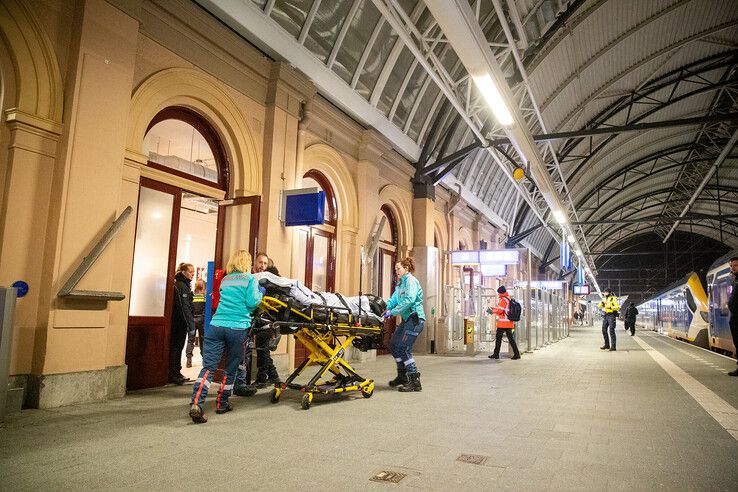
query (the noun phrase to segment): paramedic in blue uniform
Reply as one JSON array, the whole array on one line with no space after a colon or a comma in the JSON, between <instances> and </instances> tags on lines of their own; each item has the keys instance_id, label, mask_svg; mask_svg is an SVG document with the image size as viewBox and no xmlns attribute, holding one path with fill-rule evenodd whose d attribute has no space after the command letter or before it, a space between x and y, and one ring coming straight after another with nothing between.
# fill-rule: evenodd
<instances>
[{"instance_id":1,"label":"paramedic in blue uniform","mask_svg":"<svg viewBox=\"0 0 738 492\"><path fill-rule=\"evenodd\" d=\"M602 309L604 313L602 325L602 332L604 340L604 345L600 349L605 350L616 351L616 333L615 335L616 321L620 308L617 297L613 294L611 289L607 288L603 291L604 297L602 301L598 304L598 308Z\"/></svg>"},{"instance_id":2,"label":"paramedic in blue uniform","mask_svg":"<svg viewBox=\"0 0 738 492\"><path fill-rule=\"evenodd\" d=\"M203 407L213 376L224 353L226 353L225 372L216 401L216 414L228 413L232 408L229 400L233 387L237 368L242 359L244 339L248 336L251 323L251 314L261 301L263 293L251 271L251 256L246 250L239 250L232 255L227 264L225 276L220 284L220 299L217 309L205 334L203 366L193 388L189 414L194 423L203 423L207 422Z\"/></svg>"},{"instance_id":3,"label":"paramedic in blue uniform","mask_svg":"<svg viewBox=\"0 0 738 492\"><path fill-rule=\"evenodd\" d=\"M731 296L728 303L728 307L730 312L729 325L735 349L738 353L738 257L732 257L729 263L730 269L733 276ZM738 376L738 369L728 373L731 376Z\"/></svg>"},{"instance_id":4,"label":"paramedic in blue uniform","mask_svg":"<svg viewBox=\"0 0 738 492\"><path fill-rule=\"evenodd\" d=\"M399 392L413 392L422 390L419 373L414 359L411 352L415 341L424 328L425 322L425 315L423 307L423 292L419 282L413 275L415 268L414 260L408 257L399 261L395 265L395 272L399 280L398 285L386 305L386 310L382 316L386 319L392 316L400 315L402 321L396 329L391 340L391 352L396 361L397 369L397 377L388 384L393 387L399 386Z\"/></svg>"},{"instance_id":5,"label":"paramedic in blue uniform","mask_svg":"<svg viewBox=\"0 0 738 492\"><path fill-rule=\"evenodd\" d=\"M512 348L514 354L511 360L516 360L521 358L520 353L512 333L515 327L514 322L509 319L510 307L510 298L509 294L506 290L505 286L501 286L497 289L498 295L498 306L487 310L488 314L497 314L496 329L496 334L495 347L493 353L488 357L494 359L499 359L499 355L503 334L507 336L508 342Z\"/></svg>"}]
</instances>

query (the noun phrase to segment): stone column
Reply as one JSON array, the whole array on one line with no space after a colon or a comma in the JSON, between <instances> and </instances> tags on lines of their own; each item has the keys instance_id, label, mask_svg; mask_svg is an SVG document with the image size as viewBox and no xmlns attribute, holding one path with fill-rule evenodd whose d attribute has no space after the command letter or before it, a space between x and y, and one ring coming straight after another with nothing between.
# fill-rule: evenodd
<instances>
[{"instance_id":1,"label":"stone column","mask_svg":"<svg viewBox=\"0 0 738 492\"><path fill-rule=\"evenodd\" d=\"M285 63L276 62L272 65L267 93L263 151L263 179L259 221L258 250L266 252L273 260L282 275L291 275L292 251L292 232L282 225L279 218L280 204L280 194L282 190L294 188L296 182L302 175L302 153L304 149L304 131L299 132L299 121L302 116L302 105L313 97L316 91L312 83ZM284 337L288 340L282 342L273 355L275 365L282 374L294 368L294 342L291 337Z\"/></svg>"},{"instance_id":2,"label":"stone column","mask_svg":"<svg viewBox=\"0 0 738 492\"><path fill-rule=\"evenodd\" d=\"M414 349L415 353L430 353L431 340L435 340L436 328L436 318L439 312L440 297L437 288L438 270L437 272L438 248L433 246L434 229L433 222L433 212L435 205L431 198L414 198L413 203L413 220L414 242L412 255L415 261L416 267L415 275L419 280L424 292L424 308L426 315L426 328L417 339Z\"/></svg>"},{"instance_id":3,"label":"stone column","mask_svg":"<svg viewBox=\"0 0 738 492\"><path fill-rule=\"evenodd\" d=\"M138 22L103 0L90 0L79 4L74 23L66 82L64 129L50 197L37 332L35 337L32 376L27 401L30 405L43 408L120 396L125 390L124 340L127 326L117 315L111 323L112 301L56 298L58 291L122 210L121 191L126 131L132 89L139 26ZM118 256L121 236L117 236L76 286L80 290L129 292L130 278L120 274L122 258ZM131 232L132 221L125 226Z\"/></svg>"}]
</instances>

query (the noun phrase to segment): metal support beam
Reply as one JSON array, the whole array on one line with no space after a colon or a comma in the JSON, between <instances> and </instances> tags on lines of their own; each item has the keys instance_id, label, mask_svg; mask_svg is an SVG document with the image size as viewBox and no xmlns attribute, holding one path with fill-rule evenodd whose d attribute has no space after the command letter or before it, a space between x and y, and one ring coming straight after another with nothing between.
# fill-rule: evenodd
<instances>
[{"instance_id":1,"label":"metal support beam","mask_svg":"<svg viewBox=\"0 0 738 492\"><path fill-rule=\"evenodd\" d=\"M509 237L506 241L506 247L511 248L515 247L518 243L527 237L541 228L541 224L540 223L526 230L514 235Z\"/></svg>"},{"instance_id":2,"label":"metal support beam","mask_svg":"<svg viewBox=\"0 0 738 492\"><path fill-rule=\"evenodd\" d=\"M704 188L717 170L724 161L726 157L732 150L738 140L738 129L736 129L732 136L718 157L713 165L707 173L689 201L680 214L679 218L685 217L690 208L702 192ZM662 241L665 244L673 232L678 226L680 222L678 219L673 225Z\"/></svg>"},{"instance_id":3,"label":"metal support beam","mask_svg":"<svg viewBox=\"0 0 738 492\"><path fill-rule=\"evenodd\" d=\"M572 222L573 225L593 225L616 224L651 223L659 223L688 222L704 220L718 220L738 218L738 214L713 215L703 214L692 214L681 217L652 216L630 219L591 220L576 222Z\"/></svg>"},{"instance_id":4,"label":"metal support beam","mask_svg":"<svg viewBox=\"0 0 738 492\"><path fill-rule=\"evenodd\" d=\"M442 168L446 165L464 158L471 152L476 149L481 147L481 143L478 141L475 142L445 157L438 159L432 164L427 166L421 170L422 174L429 175Z\"/></svg>"},{"instance_id":5,"label":"metal support beam","mask_svg":"<svg viewBox=\"0 0 738 492\"><path fill-rule=\"evenodd\" d=\"M601 257L606 256L635 256L658 255L663 255L665 254L663 250L658 251L631 252L613 252L609 253L601 252L589 252L589 254ZM726 252L723 250L700 250L700 255L711 254L723 254Z\"/></svg>"},{"instance_id":6,"label":"metal support beam","mask_svg":"<svg viewBox=\"0 0 738 492\"><path fill-rule=\"evenodd\" d=\"M534 141L543 141L568 139L599 135L607 135L641 131L647 130L683 126L690 126L723 121L734 121L738 120L738 113L729 113L702 117L688 118L645 123L634 124L621 126L611 126L567 132L548 133L548 134L533 135ZM500 138L489 141L489 144L493 146L511 143L509 138Z\"/></svg>"}]
</instances>

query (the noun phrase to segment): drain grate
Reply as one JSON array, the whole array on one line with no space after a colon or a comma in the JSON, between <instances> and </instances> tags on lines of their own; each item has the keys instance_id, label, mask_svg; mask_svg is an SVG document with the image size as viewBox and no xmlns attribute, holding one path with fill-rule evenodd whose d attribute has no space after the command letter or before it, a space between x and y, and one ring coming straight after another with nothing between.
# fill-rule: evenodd
<instances>
[{"instance_id":1,"label":"drain grate","mask_svg":"<svg viewBox=\"0 0 738 492\"><path fill-rule=\"evenodd\" d=\"M406 477L406 474L401 473L397 472L387 471L382 471L377 474L369 480L379 482L399 483L402 479Z\"/></svg>"},{"instance_id":2,"label":"drain grate","mask_svg":"<svg viewBox=\"0 0 738 492\"><path fill-rule=\"evenodd\" d=\"M468 454L462 454L458 456L457 461L473 464L480 465L486 461L488 457L480 455Z\"/></svg>"}]
</instances>

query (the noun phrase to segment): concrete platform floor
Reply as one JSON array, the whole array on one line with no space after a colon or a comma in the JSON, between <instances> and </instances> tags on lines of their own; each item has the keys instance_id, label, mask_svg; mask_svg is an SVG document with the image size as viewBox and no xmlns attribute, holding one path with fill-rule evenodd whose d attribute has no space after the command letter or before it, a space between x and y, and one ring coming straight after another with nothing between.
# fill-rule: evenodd
<instances>
[{"instance_id":1,"label":"concrete platform floor","mask_svg":"<svg viewBox=\"0 0 738 492\"><path fill-rule=\"evenodd\" d=\"M405 395L387 387L394 365L388 355L356 368L379 382L373 398L364 400L359 394L316 398L310 411L300 410L300 393L286 391L278 404L271 404L266 390L250 398L234 398L235 411L215 416L211 397L205 406L210 422L194 426L187 416L190 387L170 387L132 393L121 400L46 410L27 410L10 417L0 428L0 490L373 490L393 490L397 487L436 490L738 490L738 379L725 375L735 367L735 361L650 333L638 332L635 338L618 329L618 352L600 352L601 338L596 327L572 328L571 337L524 356L520 361L488 359L485 354L475 357L418 356L424 391ZM371 481L382 470L406 475L397 484ZM456 460L461 454L482 456L480 465Z\"/></svg>"}]
</instances>

